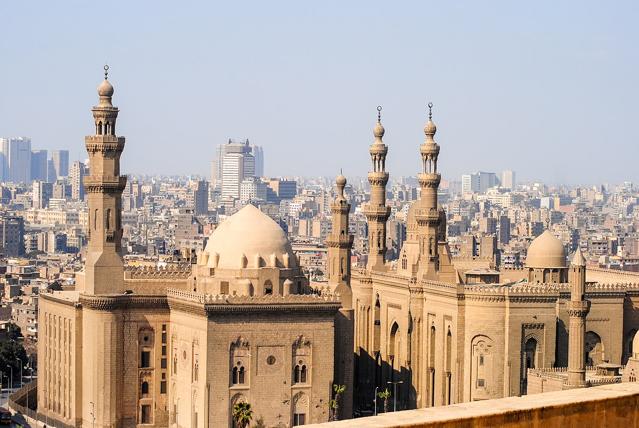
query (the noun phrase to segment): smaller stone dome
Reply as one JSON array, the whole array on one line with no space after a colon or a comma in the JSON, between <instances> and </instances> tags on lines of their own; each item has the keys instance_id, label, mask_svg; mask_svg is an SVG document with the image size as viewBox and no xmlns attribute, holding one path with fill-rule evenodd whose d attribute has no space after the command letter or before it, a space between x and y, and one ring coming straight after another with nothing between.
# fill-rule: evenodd
<instances>
[{"instance_id":1,"label":"smaller stone dome","mask_svg":"<svg viewBox=\"0 0 639 428\"><path fill-rule=\"evenodd\" d=\"M100 97L112 97L114 93L114 89L110 82L106 79L104 79L102 83L98 86L97 90Z\"/></svg>"},{"instance_id":2,"label":"smaller stone dome","mask_svg":"<svg viewBox=\"0 0 639 428\"><path fill-rule=\"evenodd\" d=\"M341 174L340 175L336 177L336 184L339 186L345 186L347 182L347 181L346 177Z\"/></svg>"},{"instance_id":3,"label":"smaller stone dome","mask_svg":"<svg viewBox=\"0 0 639 428\"><path fill-rule=\"evenodd\" d=\"M383 126L380 121L378 121L375 126L374 129L374 137L378 138L382 138L384 136L385 132L385 130Z\"/></svg>"},{"instance_id":4,"label":"smaller stone dome","mask_svg":"<svg viewBox=\"0 0 639 428\"><path fill-rule=\"evenodd\" d=\"M437 129L436 126L432 120L433 119L429 119L424 128L424 132L427 136L431 136L435 135Z\"/></svg>"},{"instance_id":5,"label":"smaller stone dome","mask_svg":"<svg viewBox=\"0 0 639 428\"><path fill-rule=\"evenodd\" d=\"M566 268L566 256L564 247L561 241L554 236L550 231L546 230L531 243L528 249L526 261L526 267L531 268Z\"/></svg>"}]
</instances>

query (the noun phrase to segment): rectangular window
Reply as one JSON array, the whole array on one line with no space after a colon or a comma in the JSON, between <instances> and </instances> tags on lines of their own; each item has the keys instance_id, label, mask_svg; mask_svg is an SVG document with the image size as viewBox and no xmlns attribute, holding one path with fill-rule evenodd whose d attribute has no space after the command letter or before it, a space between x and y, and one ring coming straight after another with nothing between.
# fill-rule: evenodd
<instances>
[{"instance_id":1,"label":"rectangular window","mask_svg":"<svg viewBox=\"0 0 639 428\"><path fill-rule=\"evenodd\" d=\"M161 352L162 350L162 356L166 356L166 345L162 345Z\"/></svg>"},{"instance_id":2,"label":"rectangular window","mask_svg":"<svg viewBox=\"0 0 639 428\"><path fill-rule=\"evenodd\" d=\"M144 424L150 424L151 422L151 406L149 405L142 405L141 408L141 423Z\"/></svg>"},{"instance_id":3,"label":"rectangular window","mask_svg":"<svg viewBox=\"0 0 639 428\"><path fill-rule=\"evenodd\" d=\"M295 413L294 415L293 426L298 426L305 425L305 416L307 415L300 413Z\"/></svg>"},{"instance_id":4,"label":"rectangular window","mask_svg":"<svg viewBox=\"0 0 639 428\"><path fill-rule=\"evenodd\" d=\"M477 387L485 387L485 380L483 379L477 379Z\"/></svg>"},{"instance_id":5,"label":"rectangular window","mask_svg":"<svg viewBox=\"0 0 639 428\"><path fill-rule=\"evenodd\" d=\"M164 344L168 343L166 342L167 340L167 335L166 331L163 331L162 334L162 343Z\"/></svg>"},{"instance_id":6,"label":"rectangular window","mask_svg":"<svg viewBox=\"0 0 639 428\"><path fill-rule=\"evenodd\" d=\"M142 351L141 354L140 363L140 367L143 368L147 368L151 367L150 362L151 364L151 355L150 351Z\"/></svg>"},{"instance_id":7,"label":"rectangular window","mask_svg":"<svg viewBox=\"0 0 639 428\"><path fill-rule=\"evenodd\" d=\"M161 367L162 369L166 369L167 367L167 360L166 358L162 358L161 361Z\"/></svg>"},{"instance_id":8,"label":"rectangular window","mask_svg":"<svg viewBox=\"0 0 639 428\"><path fill-rule=\"evenodd\" d=\"M165 381L161 381L160 384L160 393L162 394L166 394L166 390L167 382Z\"/></svg>"},{"instance_id":9,"label":"rectangular window","mask_svg":"<svg viewBox=\"0 0 639 428\"><path fill-rule=\"evenodd\" d=\"M482 366L484 365L484 356L482 355L480 355L479 360L479 365Z\"/></svg>"}]
</instances>

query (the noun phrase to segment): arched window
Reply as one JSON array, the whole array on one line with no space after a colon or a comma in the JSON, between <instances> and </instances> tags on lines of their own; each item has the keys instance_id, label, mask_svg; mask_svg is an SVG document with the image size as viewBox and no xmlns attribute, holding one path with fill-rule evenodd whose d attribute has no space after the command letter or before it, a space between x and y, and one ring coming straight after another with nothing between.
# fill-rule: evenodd
<instances>
[{"instance_id":1,"label":"arched window","mask_svg":"<svg viewBox=\"0 0 639 428\"><path fill-rule=\"evenodd\" d=\"M407 268L407 257L405 252L402 257L402 269L406 270Z\"/></svg>"},{"instance_id":2,"label":"arched window","mask_svg":"<svg viewBox=\"0 0 639 428\"><path fill-rule=\"evenodd\" d=\"M238 367L233 367L232 372L232 385L234 385L238 384Z\"/></svg>"},{"instance_id":3,"label":"arched window","mask_svg":"<svg viewBox=\"0 0 639 428\"><path fill-rule=\"evenodd\" d=\"M245 382L245 370L243 366L240 366L238 373L238 383L240 384L244 384Z\"/></svg>"},{"instance_id":4,"label":"arched window","mask_svg":"<svg viewBox=\"0 0 639 428\"><path fill-rule=\"evenodd\" d=\"M144 381L141 386L141 394L143 395L147 395L149 392L149 386L148 382Z\"/></svg>"},{"instance_id":5,"label":"arched window","mask_svg":"<svg viewBox=\"0 0 639 428\"><path fill-rule=\"evenodd\" d=\"M379 353L380 349L381 324L380 314L381 312L381 307L378 295L377 297L374 310L374 324L373 329L374 327L373 338L373 352L377 354Z\"/></svg>"},{"instance_id":6,"label":"arched window","mask_svg":"<svg viewBox=\"0 0 639 428\"><path fill-rule=\"evenodd\" d=\"M300 383L300 365L296 365L294 369L294 383Z\"/></svg>"},{"instance_id":7,"label":"arched window","mask_svg":"<svg viewBox=\"0 0 639 428\"><path fill-rule=\"evenodd\" d=\"M525 369L534 369L536 365L537 340L533 338L529 338L525 344ZM527 371L524 371L523 376L525 379L527 376Z\"/></svg>"},{"instance_id":8,"label":"arched window","mask_svg":"<svg viewBox=\"0 0 639 428\"><path fill-rule=\"evenodd\" d=\"M96 208L94 212L94 217L93 221L94 225L94 230L97 230L97 223L98 211Z\"/></svg>"},{"instance_id":9,"label":"arched window","mask_svg":"<svg viewBox=\"0 0 639 428\"><path fill-rule=\"evenodd\" d=\"M98 135L102 135L102 122L100 122L102 121L98 122L97 129L97 133Z\"/></svg>"},{"instance_id":10,"label":"arched window","mask_svg":"<svg viewBox=\"0 0 639 428\"><path fill-rule=\"evenodd\" d=\"M271 281L270 280L266 280L264 284L264 293L265 295L269 295L273 294L273 285Z\"/></svg>"},{"instance_id":11,"label":"arched window","mask_svg":"<svg viewBox=\"0 0 639 428\"><path fill-rule=\"evenodd\" d=\"M603 362L604 354L604 347L601 338L597 333L591 331L587 331L585 337L586 365L589 366L595 366Z\"/></svg>"},{"instance_id":12,"label":"arched window","mask_svg":"<svg viewBox=\"0 0 639 428\"><path fill-rule=\"evenodd\" d=\"M306 383L307 381L307 369L306 365L302 365L300 372L300 383Z\"/></svg>"},{"instance_id":13,"label":"arched window","mask_svg":"<svg viewBox=\"0 0 639 428\"><path fill-rule=\"evenodd\" d=\"M177 355L174 355L173 362L173 373L176 374L177 374L177 369L178 363L177 365L178 360ZM174 350L174 352L178 352L176 351Z\"/></svg>"},{"instance_id":14,"label":"arched window","mask_svg":"<svg viewBox=\"0 0 639 428\"><path fill-rule=\"evenodd\" d=\"M194 381L195 382L199 381L198 380L199 374L199 363L197 360L194 365L193 375Z\"/></svg>"}]
</instances>

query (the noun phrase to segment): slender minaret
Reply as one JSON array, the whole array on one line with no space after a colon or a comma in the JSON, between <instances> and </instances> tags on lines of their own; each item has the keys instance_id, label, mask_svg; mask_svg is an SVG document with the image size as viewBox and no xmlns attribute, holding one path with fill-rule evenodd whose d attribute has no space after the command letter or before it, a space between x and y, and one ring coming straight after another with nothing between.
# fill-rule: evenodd
<instances>
[{"instance_id":1,"label":"slender minaret","mask_svg":"<svg viewBox=\"0 0 639 428\"><path fill-rule=\"evenodd\" d=\"M107 294L123 292L123 261L120 253L122 232L121 225L121 195L126 183L126 176L120 176L120 157L125 144L125 138L116 136L116 121L118 114L118 108L112 105L113 87L108 80L108 66L104 66L104 81L98 86L99 102L92 110L95 123L95 135L84 137L90 163L90 175L83 180L88 201L89 215L89 241L87 249L84 294Z\"/></svg>"},{"instance_id":2,"label":"slender minaret","mask_svg":"<svg viewBox=\"0 0 639 428\"><path fill-rule=\"evenodd\" d=\"M349 234L349 214L351 206L348 202L344 194L344 189L347 182L346 178L340 174L336 179L337 196L331 205L332 221L332 230L326 241L328 248L328 267L329 285L340 295L343 309L352 309L352 294L350 282L351 270L351 251L353 243L353 235Z\"/></svg>"},{"instance_id":3,"label":"slender minaret","mask_svg":"<svg viewBox=\"0 0 639 428\"><path fill-rule=\"evenodd\" d=\"M369 172L368 178L371 188L371 195L369 203L364 208L364 213L367 218L368 224L369 250L367 270L383 270L384 266L386 249L386 223L390 214L390 208L386 204L386 185L390 176L385 170L385 164L388 148L382 141L385 131L381 123L381 106L377 107L378 115L377 122L374 128L374 141L369 150L371 157L373 166L373 170Z\"/></svg>"},{"instance_id":4,"label":"slender minaret","mask_svg":"<svg viewBox=\"0 0 639 428\"><path fill-rule=\"evenodd\" d=\"M326 241L328 248L329 287L339 294L342 306L336 315L335 324L335 359L334 374L335 384L346 385L346 389L342 398L341 413L340 417L344 419L352 417L353 400L354 342L354 311L352 305L352 293L350 279L351 275L350 260L353 237L349 232L349 217L350 205L344 195L344 190L347 180L341 173L336 179L337 195L331 206L332 218L332 230Z\"/></svg>"},{"instance_id":5,"label":"slender minaret","mask_svg":"<svg viewBox=\"0 0 639 428\"><path fill-rule=\"evenodd\" d=\"M579 248L577 249L572 260L569 273L569 281L571 288L571 298L568 304L569 324L568 370L567 388L577 388L587 386L585 374L585 347L586 317L590 308L590 302L585 299L586 265L586 261Z\"/></svg>"},{"instance_id":6,"label":"slender minaret","mask_svg":"<svg viewBox=\"0 0 639 428\"><path fill-rule=\"evenodd\" d=\"M437 170L437 163L440 146L433 140L437 128L432 120L432 111L433 103L428 103L429 118L424 128L425 140L420 149L422 164L422 172L417 176L421 189L420 199L417 203L416 218L418 229L420 255L417 275L434 279L439 266L438 247L438 229L440 221L440 216L438 210L438 204L437 195L441 177Z\"/></svg>"}]
</instances>

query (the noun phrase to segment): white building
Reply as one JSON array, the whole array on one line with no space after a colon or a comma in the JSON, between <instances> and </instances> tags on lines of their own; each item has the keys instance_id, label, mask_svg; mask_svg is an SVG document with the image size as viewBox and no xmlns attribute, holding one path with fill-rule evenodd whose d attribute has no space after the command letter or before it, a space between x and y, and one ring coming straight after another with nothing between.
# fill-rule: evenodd
<instances>
[{"instance_id":1,"label":"white building","mask_svg":"<svg viewBox=\"0 0 639 428\"><path fill-rule=\"evenodd\" d=\"M246 153L228 153L224 155L222 166L222 197L240 199L240 184L247 178L255 176L255 164L253 154Z\"/></svg>"},{"instance_id":2,"label":"white building","mask_svg":"<svg viewBox=\"0 0 639 428\"><path fill-rule=\"evenodd\" d=\"M504 170L506 171L502 171L501 178L501 186L509 189L514 190L516 186L516 175L514 171L510 170Z\"/></svg>"},{"instance_id":3,"label":"white building","mask_svg":"<svg viewBox=\"0 0 639 428\"><path fill-rule=\"evenodd\" d=\"M240 188L240 199L242 203L253 201L266 201L267 195L267 185L260 179L256 177L248 177L242 181Z\"/></svg>"}]
</instances>

